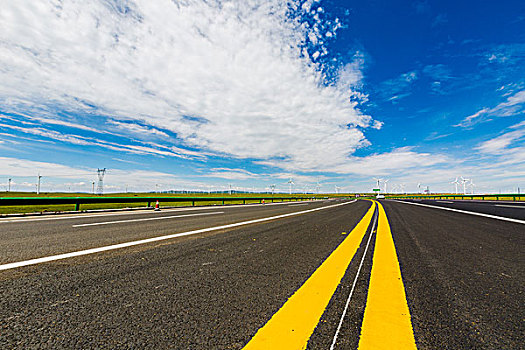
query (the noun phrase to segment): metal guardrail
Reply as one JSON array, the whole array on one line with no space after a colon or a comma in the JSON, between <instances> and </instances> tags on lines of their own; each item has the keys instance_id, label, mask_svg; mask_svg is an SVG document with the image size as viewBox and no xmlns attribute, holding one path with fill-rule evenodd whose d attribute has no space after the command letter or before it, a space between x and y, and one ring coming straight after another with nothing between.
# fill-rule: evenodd
<instances>
[{"instance_id":1,"label":"metal guardrail","mask_svg":"<svg viewBox=\"0 0 525 350\"><path fill-rule=\"evenodd\" d=\"M436 199L440 200L443 199L447 199L472 200L476 199L485 200L513 200L511 201L525 200L525 194L489 194L483 195L477 194L469 195L447 194L438 194L434 195L386 195L386 198L399 199Z\"/></svg>"},{"instance_id":2,"label":"metal guardrail","mask_svg":"<svg viewBox=\"0 0 525 350\"><path fill-rule=\"evenodd\" d=\"M75 211L80 211L80 204L91 204L112 203L116 204L127 203L147 203L150 208L152 203L156 203L157 199L160 203L191 202L193 207L197 202L218 202L224 204L228 202L242 201L244 205L248 201L267 201L272 202L276 201L280 202L289 201L304 201L322 198L310 197L273 197L268 197L0 197L0 206L27 206L50 205L75 204Z\"/></svg>"}]
</instances>

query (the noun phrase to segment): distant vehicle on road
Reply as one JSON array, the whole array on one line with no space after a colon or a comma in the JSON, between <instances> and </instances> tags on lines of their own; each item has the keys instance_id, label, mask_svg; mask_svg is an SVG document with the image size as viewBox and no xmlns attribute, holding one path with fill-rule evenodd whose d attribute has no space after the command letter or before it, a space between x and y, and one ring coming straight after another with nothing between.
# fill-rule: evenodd
<instances>
[{"instance_id":1,"label":"distant vehicle on road","mask_svg":"<svg viewBox=\"0 0 525 350\"><path fill-rule=\"evenodd\" d=\"M382 194L377 194L376 199L383 199L386 197Z\"/></svg>"}]
</instances>

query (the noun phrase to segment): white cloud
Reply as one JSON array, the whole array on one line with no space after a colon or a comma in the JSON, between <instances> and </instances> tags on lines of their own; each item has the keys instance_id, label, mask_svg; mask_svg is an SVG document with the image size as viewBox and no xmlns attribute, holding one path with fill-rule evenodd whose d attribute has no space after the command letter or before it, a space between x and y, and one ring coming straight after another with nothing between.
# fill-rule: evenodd
<instances>
[{"instance_id":1,"label":"white cloud","mask_svg":"<svg viewBox=\"0 0 525 350\"><path fill-rule=\"evenodd\" d=\"M516 115L521 114L525 111L523 104L525 104L525 90L522 90L508 97L506 101L501 103L496 106L492 108L484 108L473 114L463 119L460 123L454 126L469 127L481 121L485 118L490 116L503 117L507 117Z\"/></svg>"},{"instance_id":2,"label":"white cloud","mask_svg":"<svg viewBox=\"0 0 525 350\"><path fill-rule=\"evenodd\" d=\"M188 1L146 0L85 1L79 0L34 2L29 0L3 1L0 16L0 102L15 112L59 109L83 116L85 125L97 124L101 115L107 115L113 120L130 122L136 121L153 132L158 128L171 131L186 145L210 152L241 158L269 159L282 158L305 169L319 168L328 158L335 158L339 164L357 148L368 144L360 127L379 126L359 111L357 102L348 97L362 97L354 88L361 78L359 60L341 70L341 84L325 84L321 64L310 57L314 52L325 53L326 32L334 37L340 21L325 21L323 11L316 11L316 2L303 3L302 10L294 0L290 3L277 0ZM412 80L417 77L408 75L404 79ZM310 25L303 17L309 15Z\"/></svg>"},{"instance_id":3,"label":"white cloud","mask_svg":"<svg viewBox=\"0 0 525 350\"><path fill-rule=\"evenodd\" d=\"M399 76L395 78L384 81L380 84L378 93L386 99L394 102L400 99L411 95L411 89L414 82L419 79L418 71L409 71L411 72L404 73Z\"/></svg>"},{"instance_id":4,"label":"white cloud","mask_svg":"<svg viewBox=\"0 0 525 350\"><path fill-rule=\"evenodd\" d=\"M42 191L63 191L67 190L88 192L92 191L92 181L97 181L96 169L67 166L61 164L6 157L0 157L0 176L5 177L0 185L5 187L8 178L12 178L12 190L34 190L37 175L42 174ZM206 189L207 185L200 182L184 179L168 173L135 169L108 169L104 181L105 188L109 191L123 191L127 188L131 191L148 191L178 189ZM26 180L33 178L34 182Z\"/></svg>"},{"instance_id":5,"label":"white cloud","mask_svg":"<svg viewBox=\"0 0 525 350\"><path fill-rule=\"evenodd\" d=\"M211 168L205 172L202 176L203 177L219 178L231 180L244 180L257 178L260 176L258 175L243 169L216 168Z\"/></svg>"},{"instance_id":6,"label":"white cloud","mask_svg":"<svg viewBox=\"0 0 525 350\"><path fill-rule=\"evenodd\" d=\"M374 154L364 157L351 157L347 159L339 159L332 157L332 159L325 159L325 164L318 166L318 171L325 171L328 167L332 173L363 175L369 176L398 173L404 172L420 168L424 168L447 162L448 158L444 155L427 153L419 153L414 151L412 147L401 147L388 152L378 154ZM281 166L291 171L303 171L306 170L294 163L280 161ZM278 165L272 161L262 161L261 164L276 166Z\"/></svg>"},{"instance_id":7,"label":"white cloud","mask_svg":"<svg viewBox=\"0 0 525 350\"><path fill-rule=\"evenodd\" d=\"M61 176L83 176L87 174L86 169L75 168L59 164L44 162L33 161L21 159L5 157L0 157L0 176L36 176L40 172L50 176L60 177Z\"/></svg>"},{"instance_id":8,"label":"white cloud","mask_svg":"<svg viewBox=\"0 0 525 350\"><path fill-rule=\"evenodd\" d=\"M525 137L525 122L522 122L511 127L512 131L507 132L497 137L484 142L479 145L476 149L483 153L494 154L509 154L509 151L513 150L508 148L513 144L520 142L518 146L519 149L525 153L525 147L520 145L522 145Z\"/></svg>"},{"instance_id":9,"label":"white cloud","mask_svg":"<svg viewBox=\"0 0 525 350\"><path fill-rule=\"evenodd\" d=\"M0 123L0 127L19 131L28 134L76 145L85 146L95 146L111 150L137 154L143 155L150 154L148 155L166 156L182 158L190 158L192 152L172 146L168 147L152 143L148 143L155 147L141 146L143 145L122 144L94 139L77 135L66 134L56 131L43 128L39 128L35 127L29 128ZM41 139L32 141L46 141ZM202 158L202 154L197 155ZM23 139L28 139L26 138L20 137ZM20 138L18 136L13 137Z\"/></svg>"},{"instance_id":10,"label":"white cloud","mask_svg":"<svg viewBox=\"0 0 525 350\"><path fill-rule=\"evenodd\" d=\"M4 114L0 114L0 119L6 119L15 121L23 124L36 125L38 124L34 122L46 124L59 125L93 132L98 133L104 133L100 129L66 121L58 119L54 119L36 115L31 115L20 113L19 112L19 116L23 117L32 121L23 120L19 118L10 117Z\"/></svg>"},{"instance_id":11,"label":"white cloud","mask_svg":"<svg viewBox=\"0 0 525 350\"><path fill-rule=\"evenodd\" d=\"M119 129L127 131L133 133L143 135L152 135L166 137L170 137L166 133L162 131L157 129L144 126L134 123L129 123L112 120L108 122L115 126Z\"/></svg>"}]
</instances>

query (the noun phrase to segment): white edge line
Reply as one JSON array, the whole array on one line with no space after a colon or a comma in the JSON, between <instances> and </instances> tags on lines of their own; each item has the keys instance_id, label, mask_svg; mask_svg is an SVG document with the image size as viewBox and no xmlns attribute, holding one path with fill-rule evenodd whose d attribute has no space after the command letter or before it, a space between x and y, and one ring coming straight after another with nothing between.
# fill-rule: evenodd
<instances>
[{"instance_id":1,"label":"white edge line","mask_svg":"<svg viewBox=\"0 0 525 350\"><path fill-rule=\"evenodd\" d=\"M352 285L350 293L347 300L341 317L335 334L331 345L330 350L334 350L336 344L337 338L341 328L349 306L356 284L367 253L370 242L374 232L378 217L378 211L377 204L373 203L376 205L374 213L374 220L373 224L362 258L357 272Z\"/></svg>"},{"instance_id":2,"label":"white edge line","mask_svg":"<svg viewBox=\"0 0 525 350\"><path fill-rule=\"evenodd\" d=\"M0 265L0 270L5 270L32 265L59 260L113 250L149 243L196 234L242 226L250 224L263 222L317 211L349 204L357 202L354 200L352 201L303 211L279 215L270 217L251 220L230 224L194 230L181 233L173 234L134 241L117 244L101 247L67 253L22 261L5 264Z\"/></svg>"},{"instance_id":3,"label":"white edge line","mask_svg":"<svg viewBox=\"0 0 525 350\"><path fill-rule=\"evenodd\" d=\"M167 216L148 218L121 220L113 221L101 222L82 224L72 225L72 227L80 227L91 226L104 225L122 223L133 222L146 221L159 220L177 218L189 217L209 215L221 214L225 213L222 211L217 212L211 212L191 214L181 215Z\"/></svg>"},{"instance_id":4,"label":"white edge line","mask_svg":"<svg viewBox=\"0 0 525 350\"><path fill-rule=\"evenodd\" d=\"M522 224L525 224L525 221L517 219L509 218L498 216L488 214L473 212L462 210L444 207L428 205L426 204L395 200L395 202L403 203L408 204L438 209L446 210L461 213L490 218L495 219Z\"/></svg>"},{"instance_id":5,"label":"white edge line","mask_svg":"<svg viewBox=\"0 0 525 350\"><path fill-rule=\"evenodd\" d=\"M525 209L525 206L513 205L503 205L495 204L494 206L500 207L504 207L513 208Z\"/></svg>"}]
</instances>

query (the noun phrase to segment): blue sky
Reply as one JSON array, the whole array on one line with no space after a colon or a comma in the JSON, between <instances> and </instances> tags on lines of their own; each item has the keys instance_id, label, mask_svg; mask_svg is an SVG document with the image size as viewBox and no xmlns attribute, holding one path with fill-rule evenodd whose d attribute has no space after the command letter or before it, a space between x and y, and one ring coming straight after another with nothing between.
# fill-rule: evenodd
<instances>
[{"instance_id":1,"label":"blue sky","mask_svg":"<svg viewBox=\"0 0 525 350\"><path fill-rule=\"evenodd\" d=\"M0 16L0 40L0 189L4 190L10 177L15 190L34 190L37 174L42 174L43 190L89 191L98 167L107 167L106 191L173 189L221 190L230 187L246 190L265 190L272 184L286 192L288 178L294 179L296 191L314 191L319 180L322 192L334 192L336 185L343 191L369 191L378 177L389 180L390 191L418 191L418 183L435 191L453 191L452 181L459 176L474 180L476 192L512 192L525 185L525 3L518 1L295 1L259 0L206 1L145 1L105 0L89 1L4 2Z\"/></svg>"}]
</instances>

